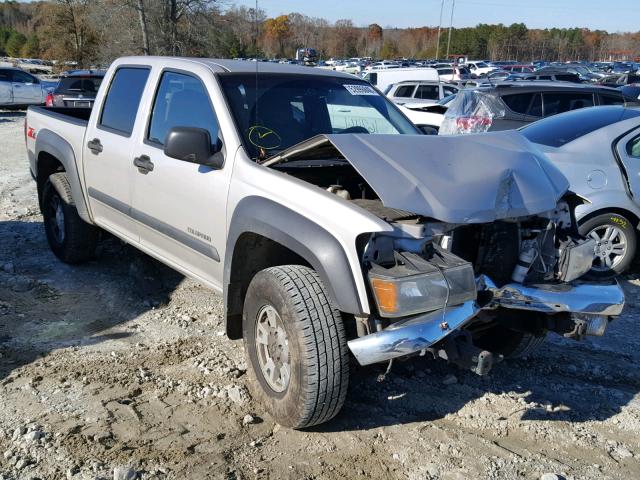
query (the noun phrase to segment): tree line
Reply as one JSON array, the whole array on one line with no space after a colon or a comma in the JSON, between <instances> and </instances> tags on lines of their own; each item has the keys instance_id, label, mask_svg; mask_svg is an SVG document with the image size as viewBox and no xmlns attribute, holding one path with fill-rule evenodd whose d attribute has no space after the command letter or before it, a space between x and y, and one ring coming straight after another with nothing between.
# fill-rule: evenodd
<instances>
[{"instance_id":1,"label":"tree line","mask_svg":"<svg viewBox=\"0 0 640 480\"><path fill-rule=\"evenodd\" d=\"M383 28L376 23L362 28L349 19L333 22L296 13L269 18L264 11L229 4L228 0L50 0L27 3L5 0L0 6L0 56L39 58L75 62L82 66L105 65L118 56L139 54L223 57L293 58L297 48L315 48L323 58L373 57L378 59L405 58L435 58L437 51L442 59L448 47L450 53L483 59L512 59L522 61L541 59L558 61L589 59L593 60L606 59L613 54L640 57L640 33L609 33L605 31L580 28L564 29L528 29L525 24L497 25L480 24L474 27L453 29L449 46L447 31L443 30L439 44L437 27L407 28Z\"/></svg>"}]
</instances>

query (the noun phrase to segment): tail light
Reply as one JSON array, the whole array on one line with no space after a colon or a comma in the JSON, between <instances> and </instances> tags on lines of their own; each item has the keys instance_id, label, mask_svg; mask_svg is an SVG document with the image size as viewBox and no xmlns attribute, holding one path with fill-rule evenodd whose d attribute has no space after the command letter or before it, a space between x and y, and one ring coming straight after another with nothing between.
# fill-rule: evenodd
<instances>
[{"instance_id":1,"label":"tail light","mask_svg":"<svg viewBox=\"0 0 640 480\"><path fill-rule=\"evenodd\" d=\"M456 118L456 126L459 133L472 133L485 132L491 127L492 123L492 118L489 116L467 116L465 117L460 117Z\"/></svg>"},{"instance_id":2,"label":"tail light","mask_svg":"<svg viewBox=\"0 0 640 480\"><path fill-rule=\"evenodd\" d=\"M45 106L48 107L53 107L54 105L54 97L53 93L48 93L45 100Z\"/></svg>"}]
</instances>

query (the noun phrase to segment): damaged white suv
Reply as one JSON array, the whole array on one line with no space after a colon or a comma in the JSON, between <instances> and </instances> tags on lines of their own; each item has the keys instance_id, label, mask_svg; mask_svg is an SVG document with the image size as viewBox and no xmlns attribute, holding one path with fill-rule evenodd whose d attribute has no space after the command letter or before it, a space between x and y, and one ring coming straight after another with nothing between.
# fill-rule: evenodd
<instances>
[{"instance_id":1,"label":"damaged white suv","mask_svg":"<svg viewBox=\"0 0 640 480\"><path fill-rule=\"evenodd\" d=\"M227 332L231 339L243 338L253 393L279 423L299 429L324 422L337 414L346 398L350 351L362 365L426 353L485 375L496 360L525 353L539 343L550 330L575 339L602 334L611 318L621 313L625 297L616 282L592 284L577 280L592 267L593 245L577 233L573 211L581 199L567 191L567 179L517 131L455 137L423 136L396 107L367 83L345 74L297 66L200 59L133 57L113 62L97 95L93 109L31 108L26 117L25 133L32 173L37 184L47 238L54 253L64 262L75 263L91 258L102 228L224 295Z\"/></svg>"}]
</instances>

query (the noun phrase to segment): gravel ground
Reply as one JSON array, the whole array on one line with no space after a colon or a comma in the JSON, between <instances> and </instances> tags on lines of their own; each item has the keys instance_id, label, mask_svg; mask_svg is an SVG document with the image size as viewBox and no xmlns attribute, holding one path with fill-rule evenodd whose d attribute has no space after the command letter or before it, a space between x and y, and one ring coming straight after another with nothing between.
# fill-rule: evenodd
<instances>
[{"instance_id":1,"label":"gravel ground","mask_svg":"<svg viewBox=\"0 0 640 480\"><path fill-rule=\"evenodd\" d=\"M639 282L634 275L623 280L629 302L624 315L611 326L605 337L577 343L553 336L534 357L500 364L485 378L422 357L399 363L383 383L375 381L381 368L354 368L347 405L334 421L303 433L278 427L252 399L245 388L245 366L241 343L228 340L223 334L221 298L111 237L102 242L97 259L83 266L66 266L55 259L46 245L33 182L28 172L22 131L23 113L0 112L0 479L155 479L352 478L467 479L640 478L640 352L637 334Z\"/></svg>"}]
</instances>

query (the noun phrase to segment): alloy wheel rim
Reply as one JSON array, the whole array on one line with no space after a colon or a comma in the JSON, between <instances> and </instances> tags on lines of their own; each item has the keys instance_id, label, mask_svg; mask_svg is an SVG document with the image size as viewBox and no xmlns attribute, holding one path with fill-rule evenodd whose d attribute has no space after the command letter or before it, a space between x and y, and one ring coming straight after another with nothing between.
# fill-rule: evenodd
<instances>
[{"instance_id":1,"label":"alloy wheel rim","mask_svg":"<svg viewBox=\"0 0 640 480\"><path fill-rule=\"evenodd\" d=\"M289 384L291 372L289 357L289 347L287 335L281 317L273 306L265 305L259 311L256 318L255 339L258 361L262 375L267 383L275 392L280 393L286 390Z\"/></svg>"},{"instance_id":2,"label":"alloy wheel rim","mask_svg":"<svg viewBox=\"0 0 640 480\"><path fill-rule=\"evenodd\" d=\"M603 225L595 228L590 231L587 236L596 241L594 263L592 268L596 271L607 271L612 269L619 265L627 254L627 239L625 234L621 229L611 225Z\"/></svg>"},{"instance_id":3,"label":"alloy wheel rim","mask_svg":"<svg viewBox=\"0 0 640 480\"><path fill-rule=\"evenodd\" d=\"M51 231L57 243L61 244L64 240L65 236L64 219L64 213L61 200L58 195L53 195L51 200L50 213L51 213L49 221L51 227Z\"/></svg>"}]
</instances>

